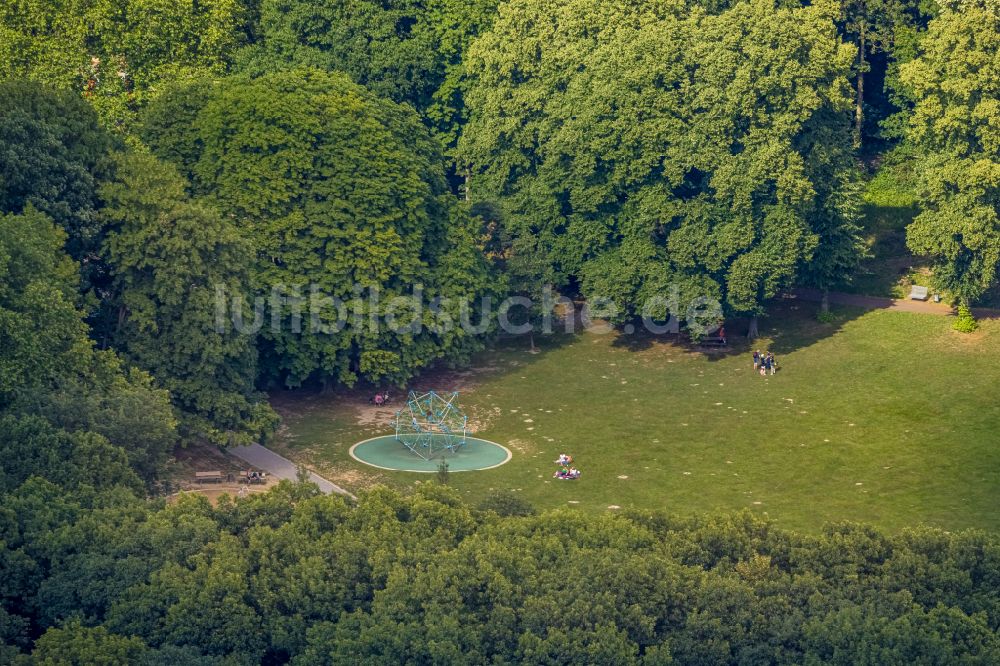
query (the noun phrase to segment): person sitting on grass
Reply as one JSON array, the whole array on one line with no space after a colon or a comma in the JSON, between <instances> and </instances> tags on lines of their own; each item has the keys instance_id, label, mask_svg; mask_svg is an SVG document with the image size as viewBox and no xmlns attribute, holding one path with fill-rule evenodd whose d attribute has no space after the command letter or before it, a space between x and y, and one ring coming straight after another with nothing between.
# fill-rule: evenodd
<instances>
[{"instance_id":1,"label":"person sitting on grass","mask_svg":"<svg viewBox=\"0 0 1000 666\"><path fill-rule=\"evenodd\" d=\"M562 467L554 473L553 478L564 480L572 480L576 479L580 476L581 472L575 468Z\"/></svg>"}]
</instances>

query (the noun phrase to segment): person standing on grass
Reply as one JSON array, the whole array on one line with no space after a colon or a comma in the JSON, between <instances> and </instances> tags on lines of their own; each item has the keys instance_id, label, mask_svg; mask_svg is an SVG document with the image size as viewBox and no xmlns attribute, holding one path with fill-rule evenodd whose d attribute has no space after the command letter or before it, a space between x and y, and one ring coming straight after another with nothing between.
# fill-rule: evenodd
<instances>
[{"instance_id":1,"label":"person standing on grass","mask_svg":"<svg viewBox=\"0 0 1000 666\"><path fill-rule=\"evenodd\" d=\"M721 324L718 332L719 338L721 339L721 343L724 347L727 344L726 339L726 334L724 326Z\"/></svg>"},{"instance_id":2,"label":"person standing on grass","mask_svg":"<svg viewBox=\"0 0 1000 666\"><path fill-rule=\"evenodd\" d=\"M759 369L761 361L761 356L759 351L755 350L753 353L753 366L755 371Z\"/></svg>"},{"instance_id":3,"label":"person standing on grass","mask_svg":"<svg viewBox=\"0 0 1000 666\"><path fill-rule=\"evenodd\" d=\"M771 375L774 375L776 371L776 360L772 352L768 351L768 366Z\"/></svg>"},{"instance_id":4,"label":"person standing on grass","mask_svg":"<svg viewBox=\"0 0 1000 666\"><path fill-rule=\"evenodd\" d=\"M762 361L761 370L761 375L766 376L768 371L770 367L770 359L766 354Z\"/></svg>"}]
</instances>

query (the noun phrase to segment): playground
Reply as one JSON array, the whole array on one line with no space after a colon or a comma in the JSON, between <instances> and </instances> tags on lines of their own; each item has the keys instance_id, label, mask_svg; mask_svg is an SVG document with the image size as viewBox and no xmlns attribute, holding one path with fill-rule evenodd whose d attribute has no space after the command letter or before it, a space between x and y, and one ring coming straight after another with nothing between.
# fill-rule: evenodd
<instances>
[{"instance_id":1,"label":"playground","mask_svg":"<svg viewBox=\"0 0 1000 666\"><path fill-rule=\"evenodd\" d=\"M356 461L383 470L422 473L436 472L442 461L446 461L450 472L489 470L507 462L511 457L510 451L499 444L470 436L468 418L458 404L459 395L457 391L445 394L430 390L418 393L411 391L402 407L396 411L394 419L395 435L375 437L356 444L350 448L350 456Z\"/></svg>"},{"instance_id":2,"label":"playground","mask_svg":"<svg viewBox=\"0 0 1000 666\"><path fill-rule=\"evenodd\" d=\"M474 502L496 489L511 490L540 509L560 507L592 512L658 508L682 514L746 508L794 529L817 531L827 521L865 521L890 530L921 523L947 529L976 528L1000 531L1000 449L999 445L1000 320L983 320L980 330L968 336L951 331L949 318L915 313L837 307L833 323L817 322L814 303L788 303L777 305L760 326L761 337L752 347L776 352L782 371L764 378L753 372L750 347L732 328L730 349L705 352L669 339L590 333L540 338L541 353L530 354L523 339L501 340L468 370L431 372L416 380L409 391L459 391L459 406L468 420L467 436L496 443L510 452L510 461L484 470L450 475L449 484ZM406 392L396 392L392 406L369 405L370 390L328 393L295 391L272 394L272 401L285 420L274 449L355 492L379 483L401 486L434 482L430 475L381 469L387 467L426 472L437 468L395 439L395 416L405 403ZM554 459L568 452L583 475L569 482L553 477ZM355 444L374 439L398 465L377 457L361 463ZM449 470L458 471L457 458L449 460Z\"/></svg>"},{"instance_id":3,"label":"playground","mask_svg":"<svg viewBox=\"0 0 1000 666\"><path fill-rule=\"evenodd\" d=\"M363 441L351 447L350 454L353 459L370 466L385 470L424 473L436 472L441 459L447 460L449 472L475 471L492 469L509 461L512 453L506 448L493 442L469 436L460 448L434 458L424 458L416 455L393 436L382 436Z\"/></svg>"}]
</instances>

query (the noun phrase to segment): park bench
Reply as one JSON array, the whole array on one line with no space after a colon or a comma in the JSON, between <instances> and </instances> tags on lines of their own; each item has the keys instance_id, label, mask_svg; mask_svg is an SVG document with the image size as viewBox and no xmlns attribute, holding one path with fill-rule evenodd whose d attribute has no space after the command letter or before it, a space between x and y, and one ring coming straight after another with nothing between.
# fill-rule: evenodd
<instances>
[{"instance_id":1,"label":"park bench","mask_svg":"<svg viewBox=\"0 0 1000 666\"><path fill-rule=\"evenodd\" d=\"M221 482L223 478L223 475L221 471L204 471L204 472L195 472L195 479L197 483L202 483L208 481Z\"/></svg>"},{"instance_id":2,"label":"park bench","mask_svg":"<svg viewBox=\"0 0 1000 666\"><path fill-rule=\"evenodd\" d=\"M909 296L911 300L919 300L924 301L928 300L929 295L929 291L927 287L915 285L911 289L910 296Z\"/></svg>"},{"instance_id":3,"label":"park bench","mask_svg":"<svg viewBox=\"0 0 1000 666\"><path fill-rule=\"evenodd\" d=\"M251 476L254 470L244 470L241 474L242 480L248 484L255 483L262 483L262 484L266 482L266 474L263 472L258 472L255 477Z\"/></svg>"},{"instance_id":4,"label":"park bench","mask_svg":"<svg viewBox=\"0 0 1000 666\"><path fill-rule=\"evenodd\" d=\"M701 346L726 346L728 342L724 338L717 336L707 336L709 337L702 338L700 342Z\"/></svg>"}]
</instances>

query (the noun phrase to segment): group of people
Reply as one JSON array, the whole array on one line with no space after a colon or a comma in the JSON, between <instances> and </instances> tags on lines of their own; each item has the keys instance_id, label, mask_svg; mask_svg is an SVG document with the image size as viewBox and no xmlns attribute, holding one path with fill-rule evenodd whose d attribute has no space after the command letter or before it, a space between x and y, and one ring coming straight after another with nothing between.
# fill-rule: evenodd
<instances>
[{"instance_id":1,"label":"group of people","mask_svg":"<svg viewBox=\"0 0 1000 666\"><path fill-rule=\"evenodd\" d=\"M370 400L371 403L377 406L382 406L388 404L390 400L390 393L386 390L377 392Z\"/></svg>"},{"instance_id":2,"label":"group of people","mask_svg":"<svg viewBox=\"0 0 1000 666\"><path fill-rule=\"evenodd\" d=\"M266 479L266 475L264 472L260 472L253 470L249 470L251 471L246 472L246 476L248 483L259 482L264 482Z\"/></svg>"},{"instance_id":3,"label":"group of people","mask_svg":"<svg viewBox=\"0 0 1000 666\"><path fill-rule=\"evenodd\" d=\"M756 350L753 353L753 366L755 371L759 371L761 376L774 375L777 368L777 363L774 355L771 351L763 352Z\"/></svg>"},{"instance_id":4,"label":"group of people","mask_svg":"<svg viewBox=\"0 0 1000 666\"><path fill-rule=\"evenodd\" d=\"M560 468L554 473L553 478L564 480L574 480L580 477L581 473L579 470L572 466L573 460L572 456L565 454L560 454L555 462Z\"/></svg>"}]
</instances>

